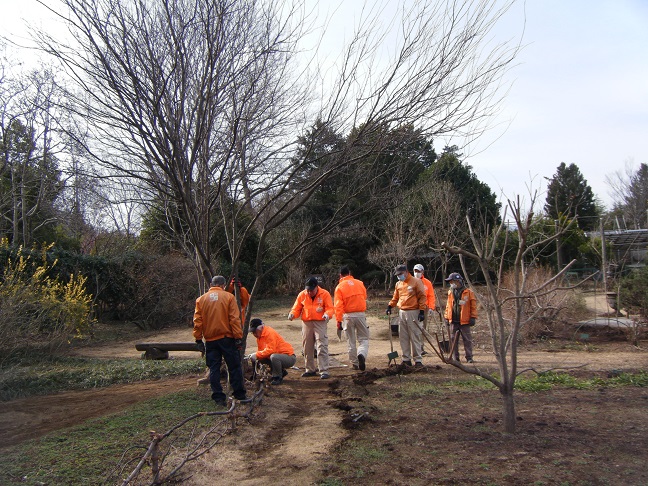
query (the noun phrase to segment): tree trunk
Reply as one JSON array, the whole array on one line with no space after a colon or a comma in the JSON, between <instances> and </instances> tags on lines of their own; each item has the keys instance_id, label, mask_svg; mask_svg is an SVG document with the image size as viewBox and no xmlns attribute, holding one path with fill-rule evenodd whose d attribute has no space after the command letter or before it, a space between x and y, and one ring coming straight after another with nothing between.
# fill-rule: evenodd
<instances>
[{"instance_id":1,"label":"tree trunk","mask_svg":"<svg viewBox=\"0 0 648 486\"><path fill-rule=\"evenodd\" d=\"M509 389L503 388L500 390L502 397L503 413L504 429L506 433L515 433L516 427L516 421L515 404L513 394L513 389L512 387Z\"/></svg>"}]
</instances>

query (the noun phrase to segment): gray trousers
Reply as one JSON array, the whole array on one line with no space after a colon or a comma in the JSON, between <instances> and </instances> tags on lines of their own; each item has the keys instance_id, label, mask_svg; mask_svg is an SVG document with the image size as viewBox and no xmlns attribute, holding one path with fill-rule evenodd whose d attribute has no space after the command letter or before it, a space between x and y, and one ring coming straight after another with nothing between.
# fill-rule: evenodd
<instances>
[{"instance_id":1,"label":"gray trousers","mask_svg":"<svg viewBox=\"0 0 648 486\"><path fill-rule=\"evenodd\" d=\"M317 344L317 360L319 372L323 373L328 371L329 365L327 326L328 321L302 321L302 342L305 361L305 368L307 372L315 372L315 344Z\"/></svg>"},{"instance_id":2,"label":"gray trousers","mask_svg":"<svg viewBox=\"0 0 648 486\"><path fill-rule=\"evenodd\" d=\"M290 355L278 353L274 353L268 358L260 359L259 362L270 365L273 378L283 378L283 370L291 367L295 365L296 361L296 357L294 354ZM255 358L253 354L253 362L256 361L256 356Z\"/></svg>"},{"instance_id":3,"label":"gray trousers","mask_svg":"<svg viewBox=\"0 0 648 486\"><path fill-rule=\"evenodd\" d=\"M354 365L359 365L357 356L361 354L367 359L369 344L370 332L366 322L366 317L364 312L356 312L356 313L343 314L342 329L346 332L348 344L348 353L350 362ZM359 346L356 349L356 338Z\"/></svg>"},{"instance_id":4,"label":"gray trousers","mask_svg":"<svg viewBox=\"0 0 648 486\"><path fill-rule=\"evenodd\" d=\"M412 361L412 357L415 362L422 362L422 334L418 320L419 310L399 310L399 337L402 353L403 361Z\"/></svg>"},{"instance_id":5,"label":"gray trousers","mask_svg":"<svg viewBox=\"0 0 648 486\"><path fill-rule=\"evenodd\" d=\"M463 341L466 361L473 358L472 338L471 333L471 329L469 325L461 325L457 323L452 323L449 325L450 341L451 345L455 338L455 333L459 333ZM457 341L454 351L454 358L459 362L459 345Z\"/></svg>"}]
</instances>

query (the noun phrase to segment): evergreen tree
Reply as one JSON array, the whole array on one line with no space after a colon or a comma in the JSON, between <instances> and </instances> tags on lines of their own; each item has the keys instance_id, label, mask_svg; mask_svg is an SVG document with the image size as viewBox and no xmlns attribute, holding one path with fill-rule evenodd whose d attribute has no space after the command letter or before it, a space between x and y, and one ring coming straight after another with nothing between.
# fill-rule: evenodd
<instances>
[{"instance_id":1,"label":"evergreen tree","mask_svg":"<svg viewBox=\"0 0 648 486\"><path fill-rule=\"evenodd\" d=\"M458 223L463 225L467 214L474 229L479 232L488 227L492 227L500 223L501 219L500 213L501 207L495 194L487 184L479 180L472 170L471 166L461 161L457 146L445 147L442 155L422 174L419 184L436 184L443 181L450 183L456 191L459 198L460 212L457 216Z\"/></svg>"},{"instance_id":2,"label":"evergreen tree","mask_svg":"<svg viewBox=\"0 0 648 486\"><path fill-rule=\"evenodd\" d=\"M586 231L598 227L598 220L599 212L596 206L593 191L575 164L566 165L563 161L559 166L555 175L549 181L545 206L545 211L550 218L556 220L563 218L576 218L580 228Z\"/></svg>"}]
</instances>

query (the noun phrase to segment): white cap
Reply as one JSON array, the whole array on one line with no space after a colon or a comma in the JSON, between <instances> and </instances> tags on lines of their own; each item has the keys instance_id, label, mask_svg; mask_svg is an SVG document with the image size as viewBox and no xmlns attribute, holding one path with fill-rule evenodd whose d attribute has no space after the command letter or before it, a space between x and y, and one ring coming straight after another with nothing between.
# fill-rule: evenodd
<instances>
[{"instance_id":1,"label":"white cap","mask_svg":"<svg viewBox=\"0 0 648 486\"><path fill-rule=\"evenodd\" d=\"M414 271L418 271L423 272L424 270L424 268L422 264L417 264L413 267Z\"/></svg>"}]
</instances>

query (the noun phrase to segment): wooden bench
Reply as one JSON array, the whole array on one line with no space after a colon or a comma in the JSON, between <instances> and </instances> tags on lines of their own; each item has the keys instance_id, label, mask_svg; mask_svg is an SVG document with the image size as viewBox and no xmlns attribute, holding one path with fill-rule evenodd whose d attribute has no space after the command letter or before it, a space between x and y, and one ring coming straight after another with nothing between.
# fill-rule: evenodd
<instances>
[{"instance_id":1,"label":"wooden bench","mask_svg":"<svg viewBox=\"0 0 648 486\"><path fill-rule=\"evenodd\" d=\"M137 343L135 346L137 351L144 351L143 356L144 359L169 359L169 351L195 351L199 352L198 345L194 342L181 342L179 343Z\"/></svg>"}]
</instances>

